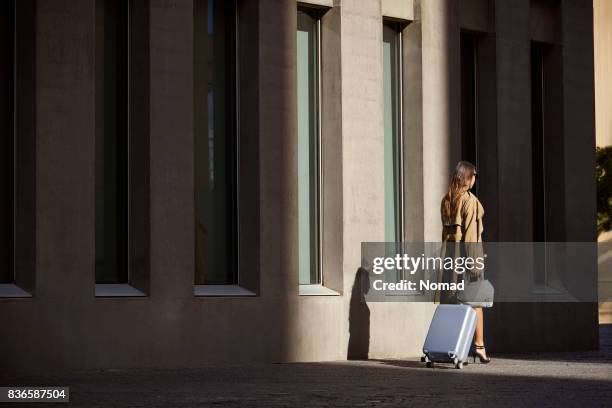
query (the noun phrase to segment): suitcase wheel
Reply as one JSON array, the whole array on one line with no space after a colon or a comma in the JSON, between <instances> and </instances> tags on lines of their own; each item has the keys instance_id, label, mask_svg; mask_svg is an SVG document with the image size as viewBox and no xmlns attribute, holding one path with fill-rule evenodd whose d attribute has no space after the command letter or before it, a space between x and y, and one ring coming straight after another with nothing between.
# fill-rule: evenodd
<instances>
[{"instance_id":1,"label":"suitcase wheel","mask_svg":"<svg viewBox=\"0 0 612 408\"><path fill-rule=\"evenodd\" d=\"M432 368L434 367L434 363L430 361L426 362L426 367L428 368Z\"/></svg>"}]
</instances>

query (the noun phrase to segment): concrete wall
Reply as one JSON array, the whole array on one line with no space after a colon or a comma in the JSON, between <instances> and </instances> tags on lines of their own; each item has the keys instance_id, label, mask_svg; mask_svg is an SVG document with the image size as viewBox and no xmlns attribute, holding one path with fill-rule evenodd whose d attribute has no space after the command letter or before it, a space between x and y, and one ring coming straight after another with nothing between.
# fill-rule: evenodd
<instances>
[{"instance_id":1,"label":"concrete wall","mask_svg":"<svg viewBox=\"0 0 612 408\"><path fill-rule=\"evenodd\" d=\"M337 194L338 206L324 209L333 219L324 238L339 256L326 263L325 273L339 296L299 296L297 242L297 160L296 1L246 0L251 17L253 70L240 106L251 115L242 135L255 140L249 160L258 177L248 187L259 206L245 226L254 236L252 265L241 259L242 274L248 274L255 297L194 297L193 182L193 73L192 0L150 0L150 292L142 298L95 298L94 293L94 42L95 0L71 1L37 0L37 215L36 290L33 298L0 299L0 321L6 334L0 338L4 369L24 369L165 366L186 367L221 361L305 361L418 356L435 305L392 302L367 304L360 301L357 289L361 242L384 239L382 43L382 16L412 20L404 32L406 77L419 79L404 87L407 116L415 121L405 127L406 138L415 144L406 148L407 161L418 177L409 178L412 203L406 220L412 240L440 240L439 204L455 162L460 159L459 29L482 30L497 33L494 49L497 85L490 95L496 114L493 149L499 164L487 182L498 187L490 190L485 223L497 223L500 241L529 241L531 228L530 161L521 161L530 154L529 71L530 1L524 0L471 1L469 9L461 11L454 0L399 1L383 0L336 0L325 16L322 30L334 42L323 52L334 60L323 71L334 79L322 97L335 114L328 114L323 137L338 163L325 175L326 191ZM593 193L593 184L582 182L593 167L593 85L588 58L593 47L586 33L592 29L589 1L562 2L562 7L571 8L560 24L568 41L564 59L565 145L576 149L581 165L566 173L568 228L574 240L593 240L594 221L592 202L574 199ZM490 350L590 348L596 345L596 307L566 304L542 310L532 305L498 305L486 315ZM572 335L558 336L564 326L574 322ZM569 210L581 221L569 225Z\"/></svg>"},{"instance_id":2,"label":"concrete wall","mask_svg":"<svg viewBox=\"0 0 612 408\"><path fill-rule=\"evenodd\" d=\"M605 0L593 0L594 16L595 79L596 121L596 134L598 146L608 146L612 144L612 79L610 73L612 70L612 23L612 2Z\"/></svg>"}]
</instances>

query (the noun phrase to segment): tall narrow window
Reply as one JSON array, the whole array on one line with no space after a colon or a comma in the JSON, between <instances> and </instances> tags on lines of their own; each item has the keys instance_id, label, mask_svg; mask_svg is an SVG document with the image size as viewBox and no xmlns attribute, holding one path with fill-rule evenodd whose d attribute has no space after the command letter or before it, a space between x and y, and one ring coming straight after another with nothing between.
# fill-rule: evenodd
<instances>
[{"instance_id":1,"label":"tall narrow window","mask_svg":"<svg viewBox=\"0 0 612 408\"><path fill-rule=\"evenodd\" d=\"M194 166L195 170L195 285L238 285L238 192L239 136L237 122L237 89L238 75L236 67L237 39L237 10L235 1L213 0L195 0L194 10L195 134Z\"/></svg>"},{"instance_id":2,"label":"tall narrow window","mask_svg":"<svg viewBox=\"0 0 612 408\"><path fill-rule=\"evenodd\" d=\"M385 199L385 241L390 242L403 242L403 154L402 109L402 49L401 28L397 22L384 22L383 27L383 87L384 109L384 177Z\"/></svg>"},{"instance_id":3,"label":"tall narrow window","mask_svg":"<svg viewBox=\"0 0 612 408\"><path fill-rule=\"evenodd\" d=\"M150 238L149 165L149 66L149 0L96 0L95 95L96 99L95 188L95 268L96 296L144 296L149 287L149 242Z\"/></svg>"},{"instance_id":4,"label":"tall narrow window","mask_svg":"<svg viewBox=\"0 0 612 408\"><path fill-rule=\"evenodd\" d=\"M461 91L461 159L468 161L479 167L478 152L479 141L478 128L479 121L478 114L479 110L478 103L478 77L477 73L478 65L478 34L466 32L461 32L460 37ZM473 188L478 195L479 185L478 180Z\"/></svg>"},{"instance_id":5,"label":"tall narrow window","mask_svg":"<svg viewBox=\"0 0 612 408\"><path fill-rule=\"evenodd\" d=\"M30 297L35 293L36 223L36 67L36 0L7 0L0 2L0 81L0 180L3 189L0 195L0 297Z\"/></svg>"},{"instance_id":6,"label":"tall narrow window","mask_svg":"<svg viewBox=\"0 0 612 408\"><path fill-rule=\"evenodd\" d=\"M96 245L96 261L95 266L96 284L116 284L128 282L128 231L129 183L129 117L128 110L129 46L129 9L132 1L114 0L98 0L96 4L97 43L96 52L97 65L96 76L96 148L95 173L96 177L95 190L96 209L95 213Z\"/></svg>"},{"instance_id":7,"label":"tall narrow window","mask_svg":"<svg viewBox=\"0 0 612 408\"><path fill-rule=\"evenodd\" d=\"M545 214L545 170L544 129L544 76L543 45L532 41L531 50L531 115L532 137L532 173L533 219L533 241L538 242L546 241L545 226L546 219Z\"/></svg>"},{"instance_id":8,"label":"tall narrow window","mask_svg":"<svg viewBox=\"0 0 612 408\"><path fill-rule=\"evenodd\" d=\"M0 159L2 186L0 204L0 283L12 283L14 279L14 237L15 161L15 80L16 74L15 65L16 61L15 4L13 0L7 0L0 3L0 29L3 33L0 37L0 90Z\"/></svg>"},{"instance_id":9,"label":"tall narrow window","mask_svg":"<svg viewBox=\"0 0 612 408\"><path fill-rule=\"evenodd\" d=\"M460 36L461 74L461 117L462 159L469 161L478 166L478 153L477 149L478 145L478 121L477 64L477 49L476 45L477 39L475 34L462 32Z\"/></svg>"},{"instance_id":10,"label":"tall narrow window","mask_svg":"<svg viewBox=\"0 0 612 408\"><path fill-rule=\"evenodd\" d=\"M322 283L321 264L321 139L320 113L321 33L320 14L318 10L310 9L298 9L297 16L297 91L298 113L298 201L299 283L303 285Z\"/></svg>"},{"instance_id":11,"label":"tall narrow window","mask_svg":"<svg viewBox=\"0 0 612 408\"><path fill-rule=\"evenodd\" d=\"M558 45L533 41L531 45L531 118L532 176L533 242L562 242L566 240L565 225L565 184L557 182L564 178L565 166L565 148L562 135L564 134L563 120L563 49ZM555 268L550 268L554 261L554 254L548 251L544 244L536 244L537 251L534 257L534 283L537 289L551 290L551 281Z\"/></svg>"},{"instance_id":12,"label":"tall narrow window","mask_svg":"<svg viewBox=\"0 0 612 408\"><path fill-rule=\"evenodd\" d=\"M545 81L544 66L544 45L532 41L531 48L531 111L532 141L532 193L533 223L533 242L543 242L547 241L546 232L546 178L545 165L546 167L544 128ZM546 283L546 256L544 246L536 244L534 256L534 284L541 285Z\"/></svg>"}]
</instances>

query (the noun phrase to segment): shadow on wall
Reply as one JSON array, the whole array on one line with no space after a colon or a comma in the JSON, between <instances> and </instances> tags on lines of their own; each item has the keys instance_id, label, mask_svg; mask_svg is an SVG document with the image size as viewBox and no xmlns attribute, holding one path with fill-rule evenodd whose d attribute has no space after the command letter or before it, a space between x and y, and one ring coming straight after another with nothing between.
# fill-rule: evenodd
<instances>
[{"instance_id":1,"label":"shadow on wall","mask_svg":"<svg viewBox=\"0 0 612 408\"><path fill-rule=\"evenodd\" d=\"M365 300L364 295L369 289L369 278L368 273L365 269L360 267L356 273L352 289L349 310L349 338L347 355L347 359L352 360L368 360L370 334L370 311Z\"/></svg>"}]
</instances>

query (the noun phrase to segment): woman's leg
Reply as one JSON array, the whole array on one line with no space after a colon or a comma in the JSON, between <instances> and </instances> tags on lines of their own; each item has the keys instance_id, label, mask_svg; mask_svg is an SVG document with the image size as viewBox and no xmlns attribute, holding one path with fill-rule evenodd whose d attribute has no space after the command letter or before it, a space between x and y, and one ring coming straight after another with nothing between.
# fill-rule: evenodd
<instances>
[{"instance_id":1,"label":"woman's leg","mask_svg":"<svg viewBox=\"0 0 612 408\"><path fill-rule=\"evenodd\" d=\"M476 345L480 345L484 346L484 329L483 312L481 307L475 308L477 318L477 322L475 335L474 342ZM479 349L478 352L480 354L486 359L486 353L484 349Z\"/></svg>"}]
</instances>

